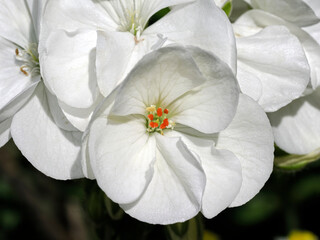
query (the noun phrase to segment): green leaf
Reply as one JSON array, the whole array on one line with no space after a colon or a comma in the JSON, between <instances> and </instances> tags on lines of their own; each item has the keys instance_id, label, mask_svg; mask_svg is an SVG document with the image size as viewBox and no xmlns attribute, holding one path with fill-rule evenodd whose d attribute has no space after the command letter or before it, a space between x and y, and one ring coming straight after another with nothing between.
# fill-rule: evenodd
<instances>
[{"instance_id":1,"label":"green leaf","mask_svg":"<svg viewBox=\"0 0 320 240\"><path fill-rule=\"evenodd\" d=\"M222 8L224 12L225 12L228 17L231 15L232 9L232 1L230 0L227 2L226 2Z\"/></svg>"},{"instance_id":2,"label":"green leaf","mask_svg":"<svg viewBox=\"0 0 320 240\"><path fill-rule=\"evenodd\" d=\"M306 155L295 155L293 154L285 156L277 157L275 157L274 164L277 167L286 170L299 170L305 167L306 165L316 161L320 159L320 149L318 149Z\"/></svg>"},{"instance_id":3,"label":"green leaf","mask_svg":"<svg viewBox=\"0 0 320 240\"><path fill-rule=\"evenodd\" d=\"M162 9L154 14L154 15L151 16L148 22L147 26L149 26L156 22L170 12L170 8L165 8L163 9Z\"/></svg>"},{"instance_id":4,"label":"green leaf","mask_svg":"<svg viewBox=\"0 0 320 240\"><path fill-rule=\"evenodd\" d=\"M166 226L167 239L172 240L203 240L203 224L201 220L201 215L199 215L187 221L182 223L178 223Z\"/></svg>"}]
</instances>

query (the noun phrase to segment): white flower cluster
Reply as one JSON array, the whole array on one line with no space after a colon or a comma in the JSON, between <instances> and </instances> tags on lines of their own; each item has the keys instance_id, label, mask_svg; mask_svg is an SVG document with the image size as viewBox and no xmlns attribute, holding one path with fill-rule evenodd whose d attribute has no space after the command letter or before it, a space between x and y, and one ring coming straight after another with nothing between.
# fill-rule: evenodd
<instances>
[{"instance_id":1,"label":"white flower cluster","mask_svg":"<svg viewBox=\"0 0 320 240\"><path fill-rule=\"evenodd\" d=\"M168 224L188 220L201 212L206 218L212 218L226 208L244 204L257 194L270 176L273 168L274 142L287 153L306 154L320 148L320 0L247 0L252 9L241 15L233 25L221 8L226 1L212 0L0 0L0 146L4 145L11 137L24 156L39 170L50 177L63 180L86 177L95 180L110 199L119 204L125 212L142 221L157 224ZM163 8L169 11L164 17L151 24L149 19Z\"/></svg>"}]
</instances>

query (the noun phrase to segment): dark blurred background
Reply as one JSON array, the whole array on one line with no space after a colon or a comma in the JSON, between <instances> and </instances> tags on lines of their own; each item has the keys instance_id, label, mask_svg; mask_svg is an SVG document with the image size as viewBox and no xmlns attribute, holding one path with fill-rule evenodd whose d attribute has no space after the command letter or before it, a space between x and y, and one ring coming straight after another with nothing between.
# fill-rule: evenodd
<instances>
[{"instance_id":1,"label":"dark blurred background","mask_svg":"<svg viewBox=\"0 0 320 240\"><path fill-rule=\"evenodd\" d=\"M11 141L0 150L0 239L18 239L22 238L38 240L42 239L55 240L110 239L169 239L168 229L175 226L166 227L142 223L124 214L118 206L107 199L97 186L95 181L84 179L68 181L59 181L47 177L33 167L20 153ZM248 203L240 207L227 209L214 218L209 220L199 215L196 223L202 225L204 229L214 233L222 240L235 239L274 239L287 236L293 230L308 230L320 237L320 226L318 216L320 216L320 166L319 161L306 166L298 171L287 171L275 169L271 177L259 194ZM193 223L179 226L190 227Z\"/></svg>"}]
</instances>

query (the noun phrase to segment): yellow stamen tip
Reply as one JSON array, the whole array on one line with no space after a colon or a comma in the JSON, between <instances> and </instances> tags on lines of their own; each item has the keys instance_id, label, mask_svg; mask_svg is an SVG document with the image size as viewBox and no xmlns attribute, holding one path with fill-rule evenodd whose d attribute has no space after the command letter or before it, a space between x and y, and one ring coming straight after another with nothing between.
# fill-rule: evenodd
<instances>
[{"instance_id":1,"label":"yellow stamen tip","mask_svg":"<svg viewBox=\"0 0 320 240\"><path fill-rule=\"evenodd\" d=\"M147 107L146 110L149 112L155 112L156 110L157 109L153 106L149 106L151 107Z\"/></svg>"}]
</instances>

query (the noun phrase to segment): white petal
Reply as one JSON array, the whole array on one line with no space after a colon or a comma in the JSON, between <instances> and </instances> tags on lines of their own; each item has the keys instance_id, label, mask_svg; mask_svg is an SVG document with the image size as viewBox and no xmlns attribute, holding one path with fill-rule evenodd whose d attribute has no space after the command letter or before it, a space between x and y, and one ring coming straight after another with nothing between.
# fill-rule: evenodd
<instances>
[{"instance_id":1,"label":"white petal","mask_svg":"<svg viewBox=\"0 0 320 240\"><path fill-rule=\"evenodd\" d=\"M112 93L107 96L95 110L92 115L92 118L91 123L95 120L95 124L94 128L99 129L103 129L105 126L106 122L105 122L114 103L114 100L119 89L119 87L117 87ZM92 179L96 179L95 178L91 165L95 162L94 161L90 161L88 145L89 143L89 137L90 131L91 125L89 125L89 126L83 134L82 138L82 142L81 151L82 155L81 162L83 174L88 178ZM91 134L96 134L94 133L96 132L92 131L90 132L94 132Z\"/></svg>"},{"instance_id":2,"label":"white petal","mask_svg":"<svg viewBox=\"0 0 320 240\"><path fill-rule=\"evenodd\" d=\"M320 23L317 24L303 28L303 30L307 32L310 36L312 36L315 41L320 45Z\"/></svg>"},{"instance_id":3,"label":"white petal","mask_svg":"<svg viewBox=\"0 0 320 240\"><path fill-rule=\"evenodd\" d=\"M266 27L272 25L283 25L289 29L291 33L297 37L301 43L304 50L310 67L311 73L311 82L314 89L318 86L320 86L320 67L318 63L320 62L320 46L308 33L304 31L300 28L295 25L288 22L276 16L260 10L251 10L242 15L237 21L236 23L242 25L246 25L246 26L255 28L258 27Z\"/></svg>"},{"instance_id":4,"label":"white petal","mask_svg":"<svg viewBox=\"0 0 320 240\"><path fill-rule=\"evenodd\" d=\"M26 103L33 93L38 83L36 82L31 85L18 95L14 98L5 106L0 110L0 122L5 120L6 119L11 117Z\"/></svg>"},{"instance_id":5,"label":"white petal","mask_svg":"<svg viewBox=\"0 0 320 240\"><path fill-rule=\"evenodd\" d=\"M48 90L47 92L47 99L51 114L53 118L56 125L64 130L69 131L77 131L77 130L70 122L66 117L62 110L56 97L57 96L52 95Z\"/></svg>"},{"instance_id":6,"label":"white petal","mask_svg":"<svg viewBox=\"0 0 320 240\"><path fill-rule=\"evenodd\" d=\"M297 99L290 104L276 112L272 113L268 115L272 125L276 144L285 151L292 154L307 154L320 147L320 126L319 122L320 116L320 89L318 88L313 94Z\"/></svg>"},{"instance_id":7,"label":"white petal","mask_svg":"<svg viewBox=\"0 0 320 240\"><path fill-rule=\"evenodd\" d=\"M241 69L241 72L247 72L251 75L256 76L257 80L261 82L262 86L262 94L258 102L266 112L275 111L291 102L294 99L298 98L304 91L309 81L310 72L307 60L299 40L284 27L280 26L269 26L253 36L240 38L237 39L238 61L238 69ZM250 87L252 83L247 81L247 74L238 75L238 79L241 87L248 85L241 89L244 93L254 98L255 94Z\"/></svg>"},{"instance_id":8,"label":"white petal","mask_svg":"<svg viewBox=\"0 0 320 240\"><path fill-rule=\"evenodd\" d=\"M0 109L1 109L11 102L15 98L24 91L36 82L39 82L39 77L31 77L31 75L27 76L20 71L20 67L24 64L21 62L16 60L16 53L15 53L17 46L1 37L0 38L0 60L1 64L0 73Z\"/></svg>"},{"instance_id":9,"label":"white petal","mask_svg":"<svg viewBox=\"0 0 320 240\"><path fill-rule=\"evenodd\" d=\"M138 40L129 32L106 32L98 31L97 50L97 58L96 62L98 83L101 92L105 97L120 83L121 83L141 58L148 53L161 47L164 40L152 35L142 36L140 40Z\"/></svg>"},{"instance_id":10,"label":"white petal","mask_svg":"<svg viewBox=\"0 0 320 240\"><path fill-rule=\"evenodd\" d=\"M37 39L36 34L33 27L32 19L31 19L29 6L27 4L24 0L17 0L13 1L0 1L0 27L1 31L0 36L24 48L27 47L29 43L36 43Z\"/></svg>"},{"instance_id":11,"label":"white petal","mask_svg":"<svg viewBox=\"0 0 320 240\"><path fill-rule=\"evenodd\" d=\"M254 101L245 95L241 94L240 97L237 112L231 124L224 130L219 133L216 140L216 147L219 149L225 149L234 153L241 163L242 169L242 185L239 193L231 205L232 206L238 206L244 204L256 195L263 186L271 174L273 167L273 154L274 148L273 137L271 127L268 119L262 108Z\"/></svg>"},{"instance_id":12,"label":"white petal","mask_svg":"<svg viewBox=\"0 0 320 240\"><path fill-rule=\"evenodd\" d=\"M88 137L90 136L86 135L82 140L81 153L81 164L83 173L85 177L92 180L95 179L95 178L92 167L90 161L90 159L88 147Z\"/></svg>"},{"instance_id":13,"label":"white petal","mask_svg":"<svg viewBox=\"0 0 320 240\"><path fill-rule=\"evenodd\" d=\"M319 19L320 17L320 1L316 0L303 0L304 2L308 4L315 13Z\"/></svg>"},{"instance_id":14,"label":"white petal","mask_svg":"<svg viewBox=\"0 0 320 240\"><path fill-rule=\"evenodd\" d=\"M107 120L104 116L94 121L90 129L89 144L89 152L92 169L97 180L98 184L111 200L118 203L130 203L138 199L150 182L153 173L152 168L155 157L155 139L146 132L145 119L143 118L138 119L121 117Z\"/></svg>"},{"instance_id":15,"label":"white petal","mask_svg":"<svg viewBox=\"0 0 320 240\"><path fill-rule=\"evenodd\" d=\"M214 4L214 1L210 0L198 0L193 3L183 6L173 7L167 15L146 29L144 33L145 35L152 34L156 35L161 34L170 41L181 44L196 46L213 53L229 65L235 74L236 71L236 53L234 36L231 24L224 12Z\"/></svg>"},{"instance_id":16,"label":"white petal","mask_svg":"<svg viewBox=\"0 0 320 240\"><path fill-rule=\"evenodd\" d=\"M59 101L59 106L60 106L64 116L65 116L75 128L83 132L87 127L91 119L91 117L95 109L100 103L103 98L102 95L99 95L93 105L88 108L76 108L69 106L63 102Z\"/></svg>"},{"instance_id":17,"label":"white petal","mask_svg":"<svg viewBox=\"0 0 320 240\"><path fill-rule=\"evenodd\" d=\"M213 148L211 154L205 158L201 158L202 160L202 165L205 171L207 177L207 181L205 191L203 197L202 208L202 212L206 218L212 218L214 217L231 204L239 192L242 183L241 166L238 159L232 152L225 150L217 150Z\"/></svg>"},{"instance_id":18,"label":"white petal","mask_svg":"<svg viewBox=\"0 0 320 240\"><path fill-rule=\"evenodd\" d=\"M150 0L143 0L143 2L141 10L141 15L143 15L147 20L154 14L162 9L166 8L167 7L179 6L179 5L196 1L198 0Z\"/></svg>"},{"instance_id":19,"label":"white petal","mask_svg":"<svg viewBox=\"0 0 320 240\"><path fill-rule=\"evenodd\" d=\"M237 77L241 92L246 94L256 101L257 101L261 98L262 94L262 84L260 80L255 74L250 71L250 69L247 71L242 67L241 62L238 62Z\"/></svg>"},{"instance_id":20,"label":"white petal","mask_svg":"<svg viewBox=\"0 0 320 240\"><path fill-rule=\"evenodd\" d=\"M49 110L48 104L46 99L46 95L43 84L39 84L32 97L20 111L16 113L12 121L11 132L13 140L22 153L38 170L51 177L62 180L74 178L78 178L83 176L80 164L80 145L81 133L77 132L68 132L61 129L56 126Z\"/></svg>"},{"instance_id":21,"label":"white petal","mask_svg":"<svg viewBox=\"0 0 320 240\"><path fill-rule=\"evenodd\" d=\"M33 26L37 40L37 42L39 42L40 28L40 26L42 18L44 8L47 3L47 0L40 0L42 1L36 0L26 0L26 3L30 12L32 16L32 20Z\"/></svg>"},{"instance_id":22,"label":"white petal","mask_svg":"<svg viewBox=\"0 0 320 240\"><path fill-rule=\"evenodd\" d=\"M49 1L45 10L45 14L43 18L43 23L45 27L44 31L51 31L54 29L61 29L69 31L73 31L77 30L81 28L94 29L99 29L114 30L118 27L116 24L103 7L101 1L75 0L56 0L54 1Z\"/></svg>"},{"instance_id":23,"label":"white petal","mask_svg":"<svg viewBox=\"0 0 320 240\"><path fill-rule=\"evenodd\" d=\"M11 137L10 128L12 120L12 118L9 118L2 122L0 122L0 148L6 144L10 139Z\"/></svg>"},{"instance_id":24,"label":"white petal","mask_svg":"<svg viewBox=\"0 0 320 240\"><path fill-rule=\"evenodd\" d=\"M215 216L230 205L239 192L242 181L241 171L242 172L240 161L237 158L233 153L227 150L218 150L214 148L214 142L213 140L214 136L202 134L186 127L177 126L175 131L169 132L164 134L171 136L180 136L190 150L200 158L202 167L206 176L206 184L202 202L202 212L206 218L211 218Z\"/></svg>"},{"instance_id":25,"label":"white petal","mask_svg":"<svg viewBox=\"0 0 320 240\"><path fill-rule=\"evenodd\" d=\"M96 81L95 64L95 60L96 32L86 30L69 33L62 30L58 30L51 33L45 41L43 46L40 50L40 64L42 68L42 75L49 89L61 101L75 108L87 108L92 106L98 94L98 90Z\"/></svg>"},{"instance_id":26,"label":"white petal","mask_svg":"<svg viewBox=\"0 0 320 240\"><path fill-rule=\"evenodd\" d=\"M205 81L190 54L184 48L178 47L170 47L166 48L162 48L147 55L138 63L128 76L123 85L116 99L112 113L118 115L126 115L139 113L144 115L146 107L148 107L153 104L161 103L161 107L165 108L174 100L199 85Z\"/></svg>"},{"instance_id":27,"label":"white petal","mask_svg":"<svg viewBox=\"0 0 320 240\"><path fill-rule=\"evenodd\" d=\"M199 212L201 205L201 201L205 184L205 175L198 161L179 138L170 138L156 134L157 144L156 162L154 164L154 175L148 187L141 197L135 202L131 204L121 206L128 214L141 221L156 224L170 224L185 221L193 217Z\"/></svg>"},{"instance_id":28,"label":"white petal","mask_svg":"<svg viewBox=\"0 0 320 240\"><path fill-rule=\"evenodd\" d=\"M228 0L214 0L215 3L218 7L222 8L224 5Z\"/></svg>"},{"instance_id":29,"label":"white petal","mask_svg":"<svg viewBox=\"0 0 320 240\"><path fill-rule=\"evenodd\" d=\"M302 0L280 0L282 1L276 0L251 0L251 5L255 8L261 9L265 11L269 12L280 17L301 27L304 26L312 25L319 22L319 18L315 14L311 7Z\"/></svg>"},{"instance_id":30,"label":"white petal","mask_svg":"<svg viewBox=\"0 0 320 240\"><path fill-rule=\"evenodd\" d=\"M134 36L128 32L106 32L98 31L97 47L97 58L96 62L98 82L101 93L106 96L111 92L120 81L124 79L127 72L127 66L133 53L135 46ZM141 59L139 58L136 62Z\"/></svg>"},{"instance_id":31,"label":"white petal","mask_svg":"<svg viewBox=\"0 0 320 240\"><path fill-rule=\"evenodd\" d=\"M238 102L239 90L237 82L231 70L227 65L214 55L194 47L188 47L188 51L192 54L194 60L202 73L206 79L206 82L191 92L179 98L168 106L166 107L172 112L172 120L178 123L186 125L204 133L213 133L225 128L231 121L236 111Z\"/></svg>"}]
</instances>

